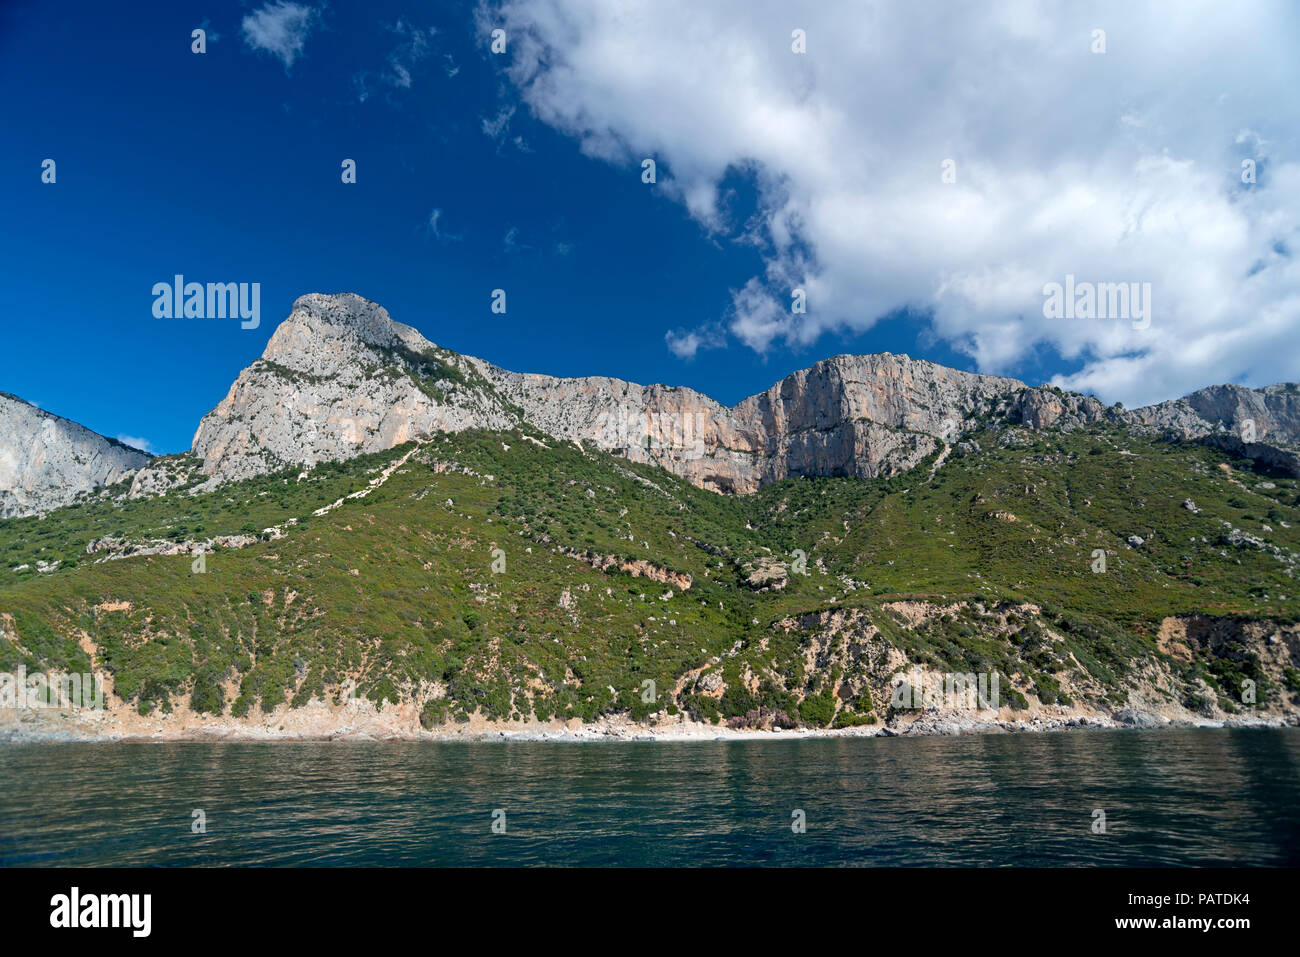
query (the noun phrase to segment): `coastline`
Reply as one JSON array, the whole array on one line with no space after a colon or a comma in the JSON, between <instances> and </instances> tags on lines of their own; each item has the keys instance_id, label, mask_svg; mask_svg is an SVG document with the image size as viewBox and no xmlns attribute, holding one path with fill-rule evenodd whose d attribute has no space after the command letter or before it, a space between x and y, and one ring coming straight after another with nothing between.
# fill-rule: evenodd
<instances>
[{"instance_id":1,"label":"coastline","mask_svg":"<svg viewBox=\"0 0 1300 957\"><path fill-rule=\"evenodd\" d=\"M369 702L355 700L332 706L316 702L292 710L284 706L252 720L176 712L145 717L128 710L81 711L11 710L0 714L0 745L43 743L323 742L327 741L486 742L495 741L571 743L600 742L766 741L804 739L1040 733L1076 730L1150 730L1164 728L1267 728L1300 727L1300 713L1276 711L1212 718L1126 708L1111 713L1081 709L1047 708L1007 713L1009 709L968 712L926 709L883 723L844 728L739 729L683 719L646 724L615 715L585 724L579 720L506 722L474 718L468 722L423 729L411 705L378 709Z\"/></svg>"}]
</instances>

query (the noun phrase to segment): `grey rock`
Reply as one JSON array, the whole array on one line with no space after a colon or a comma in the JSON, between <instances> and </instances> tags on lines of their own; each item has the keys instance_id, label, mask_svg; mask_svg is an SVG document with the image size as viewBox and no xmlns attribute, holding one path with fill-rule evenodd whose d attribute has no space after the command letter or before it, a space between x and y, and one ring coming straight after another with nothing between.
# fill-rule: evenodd
<instances>
[{"instance_id":1,"label":"grey rock","mask_svg":"<svg viewBox=\"0 0 1300 957\"><path fill-rule=\"evenodd\" d=\"M69 420L42 410L12 395L0 392L0 518L37 514L73 502L79 494L123 480L150 461L150 454L98 434Z\"/></svg>"},{"instance_id":2,"label":"grey rock","mask_svg":"<svg viewBox=\"0 0 1300 957\"><path fill-rule=\"evenodd\" d=\"M203 473L218 481L244 478L292 465L306 465L381 450L438 433L476 427L507 428L516 423L496 396L468 384L481 364L438 349L411 327L393 322L381 307L351 293L331 296L312 294L298 298L288 319L277 328L260 359L241 372L224 400L201 420L191 451L202 460Z\"/></svg>"},{"instance_id":3,"label":"grey rock","mask_svg":"<svg viewBox=\"0 0 1300 957\"><path fill-rule=\"evenodd\" d=\"M1300 445L1300 383L1282 383L1258 389L1236 385L1217 385L1198 390L1185 397L1137 410L1132 414L1136 421L1181 432L1185 438L1197 438L1216 431L1225 431L1245 440L1293 446ZM1253 429L1253 438L1248 430L1248 422Z\"/></svg>"},{"instance_id":4,"label":"grey rock","mask_svg":"<svg viewBox=\"0 0 1300 957\"><path fill-rule=\"evenodd\" d=\"M1128 727L1139 728L1154 728L1162 726L1167 720L1158 715L1133 709L1125 708L1114 714L1115 723Z\"/></svg>"}]
</instances>

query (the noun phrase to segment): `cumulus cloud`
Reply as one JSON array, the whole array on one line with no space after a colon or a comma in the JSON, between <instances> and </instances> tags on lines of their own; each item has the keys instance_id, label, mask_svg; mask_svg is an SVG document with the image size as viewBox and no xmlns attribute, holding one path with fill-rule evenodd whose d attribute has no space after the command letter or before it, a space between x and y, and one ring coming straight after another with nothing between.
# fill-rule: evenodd
<instances>
[{"instance_id":1,"label":"cumulus cloud","mask_svg":"<svg viewBox=\"0 0 1300 957\"><path fill-rule=\"evenodd\" d=\"M276 0L261 7L243 18L241 25L244 41L254 50L271 54L282 61L287 71L302 53L307 39L316 22L316 13L310 7L285 0Z\"/></svg>"},{"instance_id":2,"label":"cumulus cloud","mask_svg":"<svg viewBox=\"0 0 1300 957\"><path fill-rule=\"evenodd\" d=\"M574 138L584 154L632 167L648 156L661 159L660 184L707 232L757 244L765 267L733 294L726 322L730 337L759 352L779 343L806 347L831 330L858 332L901 310L927 318L930 332L989 372L1008 373L1046 353L1078 370L1058 383L1133 405L1177 395L1213 381L1269 382L1300 377L1300 262L1300 165L1293 153L1300 128L1300 59L1294 56L1295 13L1280 3L1164 0L1075 4L1059 0L929 5L767 0L504 0L481 9L480 19L505 26L510 37L508 76L534 116ZM1084 283L1151 283L1150 326L1121 319L1046 319L1043 287L1069 275ZM732 223L719 197L724 177L751 175L759 197L757 218ZM679 354L692 355L699 345L680 329L666 340ZM791 311L794 288L806 291L807 312ZM806 54L791 51L794 29L806 31ZM509 115L483 128L502 136ZM1105 30L1105 53L1094 52L1097 29ZM1254 163L1254 182L1242 181L1244 161Z\"/></svg>"}]
</instances>

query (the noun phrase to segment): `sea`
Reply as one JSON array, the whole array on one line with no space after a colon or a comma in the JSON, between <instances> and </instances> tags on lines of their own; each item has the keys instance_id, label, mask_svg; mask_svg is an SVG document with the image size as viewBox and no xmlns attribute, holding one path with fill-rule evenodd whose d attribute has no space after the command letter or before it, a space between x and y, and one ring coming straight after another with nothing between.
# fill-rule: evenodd
<instances>
[{"instance_id":1,"label":"sea","mask_svg":"<svg viewBox=\"0 0 1300 957\"><path fill-rule=\"evenodd\" d=\"M1300 865L1300 729L1174 729L914 737L585 742L60 743L0 745L0 866L273 867L556 866L706 867L793 866L915 867Z\"/></svg>"}]
</instances>

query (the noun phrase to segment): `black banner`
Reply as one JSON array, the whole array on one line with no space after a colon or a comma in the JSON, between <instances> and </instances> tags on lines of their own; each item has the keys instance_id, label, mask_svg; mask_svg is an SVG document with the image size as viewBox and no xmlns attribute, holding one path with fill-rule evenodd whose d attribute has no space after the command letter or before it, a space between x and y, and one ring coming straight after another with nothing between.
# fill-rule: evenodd
<instances>
[{"instance_id":1,"label":"black banner","mask_svg":"<svg viewBox=\"0 0 1300 957\"><path fill-rule=\"evenodd\" d=\"M676 942L712 940L715 946L762 943L777 923L810 935L837 926L855 936L899 932L919 945L959 944L1013 937L1026 943L1133 939L1145 945L1201 938L1225 948L1290 926L1284 909L1296 876L1291 870L925 870L921 869L769 870L590 870L262 869L106 870L27 869L0 871L0 910L8 944L34 937L137 945L255 940L260 944L336 946L346 941L375 944L461 932L552 939L570 935L586 949L598 939L613 946L666 934Z\"/></svg>"}]
</instances>

